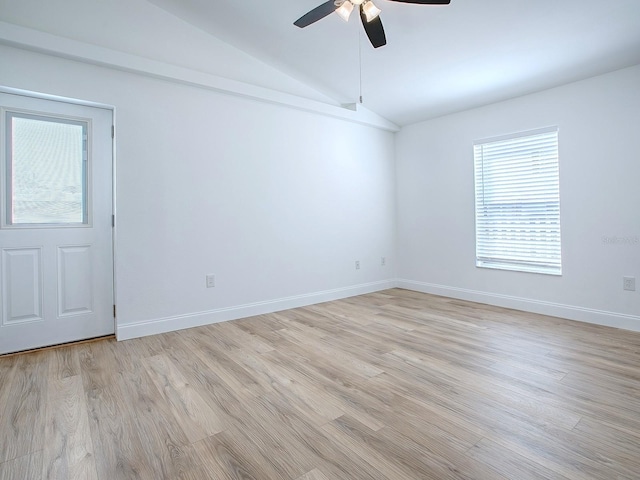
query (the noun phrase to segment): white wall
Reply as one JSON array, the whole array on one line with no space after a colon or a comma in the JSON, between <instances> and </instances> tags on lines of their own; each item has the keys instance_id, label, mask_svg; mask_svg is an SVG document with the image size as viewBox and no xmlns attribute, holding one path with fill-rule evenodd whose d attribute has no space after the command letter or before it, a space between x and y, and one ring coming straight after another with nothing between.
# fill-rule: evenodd
<instances>
[{"instance_id":1,"label":"white wall","mask_svg":"<svg viewBox=\"0 0 640 480\"><path fill-rule=\"evenodd\" d=\"M0 64L12 67L0 69L0 85L114 105L117 110L117 276L118 334L123 338L231 318L386 288L394 277L394 133L317 114L13 48L0 45ZM205 289L206 273L216 274L216 288ZM387 256L387 267L380 267L380 256ZM362 268L356 272L353 261L360 260Z\"/></svg>"},{"instance_id":2,"label":"white wall","mask_svg":"<svg viewBox=\"0 0 640 480\"><path fill-rule=\"evenodd\" d=\"M405 127L396 138L398 209L398 274L401 286L440 294L639 330L640 324L640 65L562 87ZM472 141L479 139L552 125L559 127L563 275L559 277L475 268L474 189ZM636 276L638 283L636 292L622 291L622 279L624 275ZM618 237L618 243L604 243L603 238Z\"/></svg>"},{"instance_id":3,"label":"white wall","mask_svg":"<svg viewBox=\"0 0 640 480\"><path fill-rule=\"evenodd\" d=\"M335 105L335 101L295 79L218 39L196 28L146 0L0 0L0 21L29 28L85 43L154 60L272 89Z\"/></svg>"}]
</instances>

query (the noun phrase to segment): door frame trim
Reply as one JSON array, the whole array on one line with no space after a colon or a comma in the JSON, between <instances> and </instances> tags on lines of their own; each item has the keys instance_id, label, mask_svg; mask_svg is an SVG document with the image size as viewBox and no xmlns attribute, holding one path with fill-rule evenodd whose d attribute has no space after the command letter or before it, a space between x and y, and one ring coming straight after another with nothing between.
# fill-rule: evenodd
<instances>
[{"instance_id":1,"label":"door frame trim","mask_svg":"<svg viewBox=\"0 0 640 480\"><path fill-rule=\"evenodd\" d=\"M68 97L32 91L0 85L0 93L33 98L38 99L107 110L111 112L112 120L112 133L115 132L116 121L116 108L114 105ZM116 207L117 203L116 198L116 134L112 134L111 149L112 191L112 205L111 207L113 218L116 218ZM114 306L117 305L117 288L116 264L117 244L116 240L117 222L113 222L111 231L112 235L112 266L113 278L112 293ZM117 339L117 319L114 308L113 330Z\"/></svg>"}]
</instances>

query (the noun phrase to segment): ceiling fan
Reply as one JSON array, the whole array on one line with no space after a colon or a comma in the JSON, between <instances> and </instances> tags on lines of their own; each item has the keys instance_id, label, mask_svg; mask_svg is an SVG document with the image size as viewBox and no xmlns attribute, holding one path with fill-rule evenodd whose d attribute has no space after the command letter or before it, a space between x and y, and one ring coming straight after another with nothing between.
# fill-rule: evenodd
<instances>
[{"instance_id":1,"label":"ceiling fan","mask_svg":"<svg viewBox=\"0 0 640 480\"><path fill-rule=\"evenodd\" d=\"M384 29L381 21L379 17L381 10L375 6L372 0L329 0L310 11L294 22L294 25L303 28L312 24L334 12L346 21L355 7L359 9L360 17L365 31L373 47L376 48L386 45L386 39ZM445 5L449 4L451 0L389 0L394 2L429 5Z\"/></svg>"}]
</instances>

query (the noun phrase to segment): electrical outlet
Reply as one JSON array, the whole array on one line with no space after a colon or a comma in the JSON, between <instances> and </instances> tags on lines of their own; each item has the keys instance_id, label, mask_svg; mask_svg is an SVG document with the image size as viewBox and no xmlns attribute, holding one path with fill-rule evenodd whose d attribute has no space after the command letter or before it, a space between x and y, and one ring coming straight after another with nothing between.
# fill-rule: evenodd
<instances>
[{"instance_id":1,"label":"electrical outlet","mask_svg":"<svg viewBox=\"0 0 640 480\"><path fill-rule=\"evenodd\" d=\"M386 264L386 257L381 257L381 266L385 266Z\"/></svg>"},{"instance_id":2,"label":"electrical outlet","mask_svg":"<svg viewBox=\"0 0 640 480\"><path fill-rule=\"evenodd\" d=\"M360 269L360 261L355 261L355 269L358 270Z\"/></svg>"},{"instance_id":3,"label":"electrical outlet","mask_svg":"<svg viewBox=\"0 0 640 480\"><path fill-rule=\"evenodd\" d=\"M215 287L215 275L213 274L207 274L206 277L206 287L209 288Z\"/></svg>"},{"instance_id":4,"label":"electrical outlet","mask_svg":"<svg viewBox=\"0 0 640 480\"><path fill-rule=\"evenodd\" d=\"M628 291L635 291L635 277L623 277L623 290Z\"/></svg>"}]
</instances>

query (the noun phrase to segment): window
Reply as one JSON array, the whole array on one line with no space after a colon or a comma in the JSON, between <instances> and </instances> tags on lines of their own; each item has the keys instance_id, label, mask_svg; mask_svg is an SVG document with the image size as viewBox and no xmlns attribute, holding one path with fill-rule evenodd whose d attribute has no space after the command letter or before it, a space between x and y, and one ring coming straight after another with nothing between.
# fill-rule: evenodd
<instances>
[{"instance_id":1,"label":"window","mask_svg":"<svg viewBox=\"0 0 640 480\"><path fill-rule=\"evenodd\" d=\"M87 224L87 138L88 122L79 121L14 112L6 112L6 225L25 226L63 224Z\"/></svg>"},{"instance_id":2,"label":"window","mask_svg":"<svg viewBox=\"0 0 640 480\"><path fill-rule=\"evenodd\" d=\"M558 127L553 127L504 137L482 140L474 143L475 182L476 198L476 266L481 267L561 275L561 246L560 223L558 144Z\"/></svg>"}]
</instances>

